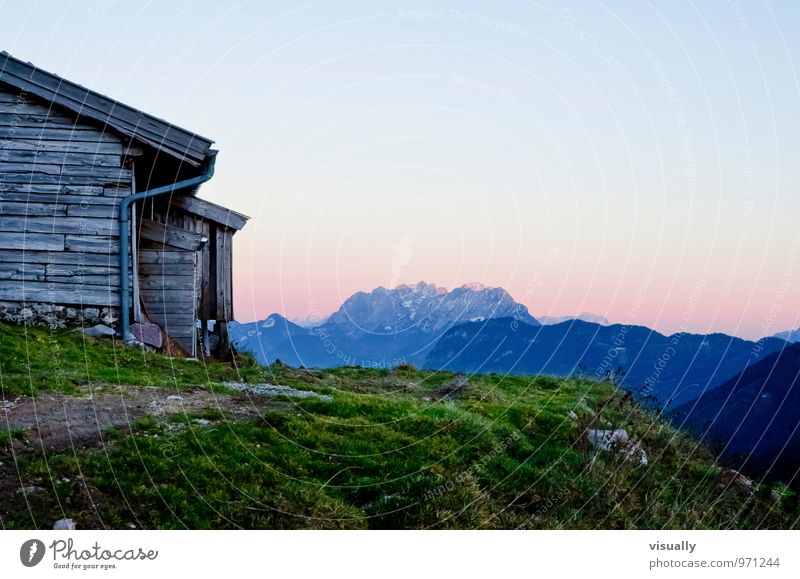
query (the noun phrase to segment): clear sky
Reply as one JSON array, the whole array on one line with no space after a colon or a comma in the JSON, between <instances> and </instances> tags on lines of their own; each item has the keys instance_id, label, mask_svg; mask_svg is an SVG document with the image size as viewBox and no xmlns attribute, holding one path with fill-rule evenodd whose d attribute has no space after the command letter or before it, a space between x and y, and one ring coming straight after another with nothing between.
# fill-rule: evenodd
<instances>
[{"instance_id":1,"label":"clear sky","mask_svg":"<svg viewBox=\"0 0 800 579\"><path fill-rule=\"evenodd\" d=\"M330 312L355 291L423 280L450 287L473 281L504 287L535 314L560 315L591 311L618 322L641 323L665 331L720 331L753 338L800 325L800 36L800 4L793 1L532 2L230 1L166 2L91 0L84 2L0 2L0 49L215 140L219 153L216 176L201 195L253 217L235 241L235 316L245 322L277 311L292 316Z\"/></svg>"}]
</instances>

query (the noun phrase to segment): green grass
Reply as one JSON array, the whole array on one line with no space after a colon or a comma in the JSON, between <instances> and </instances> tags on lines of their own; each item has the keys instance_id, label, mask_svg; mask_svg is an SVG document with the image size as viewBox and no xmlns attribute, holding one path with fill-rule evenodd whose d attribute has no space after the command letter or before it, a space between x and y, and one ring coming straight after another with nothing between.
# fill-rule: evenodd
<instances>
[{"instance_id":1,"label":"green grass","mask_svg":"<svg viewBox=\"0 0 800 579\"><path fill-rule=\"evenodd\" d=\"M280 367L240 369L174 360L113 347L110 343L92 342L88 348L72 334L60 334L44 343L61 349L61 368L73 368L76 382L142 383L144 374L155 384L183 385L216 382L236 376L333 394L334 402L307 399L270 407L257 419L233 419L216 409L159 420L149 417L136 422L133 437L115 433L104 449L44 454L32 451L0 458L3 463L13 460L24 484L48 488L45 494L0 496L2 524L7 528L46 528L63 515L77 520L81 528L274 528L785 528L798 528L798 496L786 486L758 485L753 497L717 489L718 467L707 450L631 402L609 383L571 379L471 376L467 389L444 399L439 393L455 376L406 368L397 371L342 368L322 371ZM594 428L624 428L646 449L650 462L647 466L624 460L620 453L593 451L582 432ZM34 392L50 388L47 357L36 354L27 367L3 357L3 385L30 372ZM26 351L5 334L2 346ZM85 358L92 360L87 375L76 373ZM197 418L212 420L209 426L197 427Z\"/></svg>"},{"instance_id":2,"label":"green grass","mask_svg":"<svg viewBox=\"0 0 800 579\"><path fill-rule=\"evenodd\" d=\"M237 366L173 358L128 347L108 339L93 339L73 330L48 330L0 324L0 379L6 397L21 394L32 395L44 390L73 394L79 386L91 384L128 384L177 387L229 381L253 382L263 380L264 373L249 356L240 357Z\"/></svg>"}]
</instances>

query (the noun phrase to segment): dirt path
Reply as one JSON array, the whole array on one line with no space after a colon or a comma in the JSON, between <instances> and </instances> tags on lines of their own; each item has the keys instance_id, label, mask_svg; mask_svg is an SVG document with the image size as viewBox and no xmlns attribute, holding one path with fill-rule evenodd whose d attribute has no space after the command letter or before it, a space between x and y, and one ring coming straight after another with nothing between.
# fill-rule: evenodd
<instances>
[{"instance_id":1,"label":"dirt path","mask_svg":"<svg viewBox=\"0 0 800 579\"><path fill-rule=\"evenodd\" d=\"M167 429L204 428L227 421L259 417L268 409L294 410L295 400L312 397L330 401L330 396L269 384L226 384L229 393L215 393L203 388L180 390L165 388L134 386L104 386L84 389L73 395L43 393L34 398L0 399L0 434L8 434L0 445L0 529L6 528L6 521L30 520L31 527L50 529L57 519L78 515L83 528L106 528L107 524L100 516L100 505L118 500L105 495L81 475L76 480L60 479L78 490L76 502L65 511L64 506L53 498L54 481L41 476L33 476L19 470L19 457L52 451L61 452L79 448L100 448L109 441L108 431L113 428L123 435L130 434L137 419L148 416L161 420ZM220 415L212 419L195 416L207 410L218 410ZM173 421L173 415L196 415L187 421ZM123 528L139 528L134 516ZM124 511L125 504L114 507Z\"/></svg>"},{"instance_id":2,"label":"dirt path","mask_svg":"<svg viewBox=\"0 0 800 579\"><path fill-rule=\"evenodd\" d=\"M35 398L25 397L0 401L0 431L25 439L12 441L15 450L63 449L90 445L102 441L104 433L113 428L128 433L135 420L149 415L160 419L175 414L195 414L204 410L219 409L228 419L234 419L259 416L263 408L293 405L285 396L301 392L288 389L275 391L269 395L262 394L252 395L248 392L228 394L213 393L204 389L178 391L164 388L134 386L106 387L88 389L78 395L42 394ZM280 389L285 387L266 385L257 385ZM207 423L201 419L197 419L198 426ZM303 398L310 393L302 392Z\"/></svg>"}]
</instances>

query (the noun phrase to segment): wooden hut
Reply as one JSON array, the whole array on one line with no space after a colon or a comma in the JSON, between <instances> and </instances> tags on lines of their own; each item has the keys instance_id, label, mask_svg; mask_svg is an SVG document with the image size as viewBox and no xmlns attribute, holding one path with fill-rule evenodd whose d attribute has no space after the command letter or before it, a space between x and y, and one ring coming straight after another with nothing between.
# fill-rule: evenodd
<instances>
[{"instance_id":1,"label":"wooden hut","mask_svg":"<svg viewBox=\"0 0 800 579\"><path fill-rule=\"evenodd\" d=\"M151 322L157 324L167 336L166 345L180 347L187 355L197 355L200 342L208 355L212 341L207 334L208 321L213 319L223 353L229 348L225 323L233 318L232 291L232 238L247 220L245 216L196 197L198 187L212 177L216 153L211 147L213 142L0 52L0 304L47 305L83 321L85 312L103 308L125 338L144 338Z\"/></svg>"}]
</instances>

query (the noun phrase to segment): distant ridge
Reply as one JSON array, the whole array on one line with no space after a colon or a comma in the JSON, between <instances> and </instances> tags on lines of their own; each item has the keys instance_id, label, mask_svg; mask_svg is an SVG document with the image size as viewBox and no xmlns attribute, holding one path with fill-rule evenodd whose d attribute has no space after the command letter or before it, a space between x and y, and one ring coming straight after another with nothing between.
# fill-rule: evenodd
<instances>
[{"instance_id":1,"label":"distant ridge","mask_svg":"<svg viewBox=\"0 0 800 579\"><path fill-rule=\"evenodd\" d=\"M568 376L581 373L591 379L603 379L610 373L643 404L658 410L673 408L697 398L701 394L716 387L751 364L784 347L787 342L774 338L767 338L757 343L719 333L706 335L683 333L666 336L647 327L615 324L606 326L577 320L573 320L554 325L534 326L518 323L509 318L488 320L482 323L462 323L445 332L426 359L424 367L467 373L487 373Z\"/></svg>"},{"instance_id":2,"label":"distant ridge","mask_svg":"<svg viewBox=\"0 0 800 579\"><path fill-rule=\"evenodd\" d=\"M671 419L676 426L685 426L696 436L720 452L723 459L736 468L757 476L767 475L787 482L800 475L800 342L785 347L752 364L717 388L703 394L699 398L676 409Z\"/></svg>"},{"instance_id":3,"label":"distant ridge","mask_svg":"<svg viewBox=\"0 0 800 579\"><path fill-rule=\"evenodd\" d=\"M565 322L566 321L576 320L593 323L606 326L610 324L609 320L603 316L596 314L585 312L580 314L572 316L552 316L540 315L536 316L537 320L543 325L553 325Z\"/></svg>"},{"instance_id":4,"label":"distant ridge","mask_svg":"<svg viewBox=\"0 0 800 579\"><path fill-rule=\"evenodd\" d=\"M789 330L777 333L773 337L784 340L790 343L795 343L800 342L800 328L795 330Z\"/></svg>"}]
</instances>

